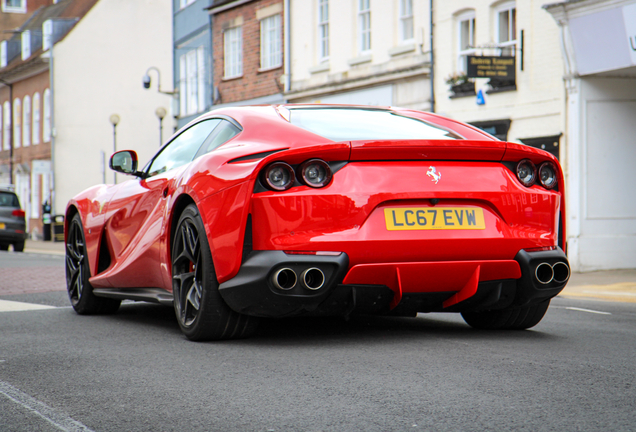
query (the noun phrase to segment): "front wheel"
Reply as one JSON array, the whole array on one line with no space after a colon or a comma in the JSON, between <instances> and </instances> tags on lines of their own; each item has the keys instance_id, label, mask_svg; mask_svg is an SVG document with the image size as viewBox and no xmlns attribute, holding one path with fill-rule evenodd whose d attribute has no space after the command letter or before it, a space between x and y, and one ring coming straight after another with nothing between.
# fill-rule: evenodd
<instances>
[{"instance_id":1,"label":"front wheel","mask_svg":"<svg viewBox=\"0 0 636 432\"><path fill-rule=\"evenodd\" d=\"M108 314L115 313L119 308L121 301L114 299L97 297L93 293L93 288L89 281L90 273L90 269L86 252L85 239L80 215L76 214L72 219L69 225L69 230L66 242L66 273L67 289L70 301L75 311L81 315L100 314Z\"/></svg>"},{"instance_id":2,"label":"front wheel","mask_svg":"<svg viewBox=\"0 0 636 432\"><path fill-rule=\"evenodd\" d=\"M499 329L522 330L530 328L538 324L544 316L550 304L550 299L536 305L520 307L515 308L511 307L499 310L479 312L462 312L461 314L466 323L473 328L495 330Z\"/></svg>"},{"instance_id":3,"label":"front wheel","mask_svg":"<svg viewBox=\"0 0 636 432\"><path fill-rule=\"evenodd\" d=\"M181 330L188 339L195 341L233 339L247 337L255 331L257 326L257 318L237 313L229 308L220 295L210 249L205 230L197 208L193 203L184 210L179 219L173 240L172 255L173 293L175 311Z\"/></svg>"}]
</instances>

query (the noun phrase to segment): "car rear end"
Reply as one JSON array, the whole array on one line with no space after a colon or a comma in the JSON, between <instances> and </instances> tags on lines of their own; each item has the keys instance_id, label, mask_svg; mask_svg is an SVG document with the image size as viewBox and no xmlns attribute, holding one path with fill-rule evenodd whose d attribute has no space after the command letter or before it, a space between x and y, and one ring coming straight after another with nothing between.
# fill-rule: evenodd
<instances>
[{"instance_id":1,"label":"car rear end","mask_svg":"<svg viewBox=\"0 0 636 432\"><path fill-rule=\"evenodd\" d=\"M27 236L26 227L25 212L21 208L19 200L16 194L12 191L8 189L0 189L0 250L8 250L9 245L13 245L15 251L23 251L25 241Z\"/></svg>"},{"instance_id":2,"label":"car rear end","mask_svg":"<svg viewBox=\"0 0 636 432\"><path fill-rule=\"evenodd\" d=\"M563 249L563 180L558 162L548 153L514 144L491 140L460 139L453 130L433 139L362 139L349 141L350 151L346 161L336 156L322 159L311 155L302 163L302 156L275 155L262 171L252 197L247 239L249 250L237 277L221 285L221 291L230 306L244 313L265 316L308 314L387 313L403 315L435 311L464 312L527 306L541 303L559 293L569 278L569 265ZM281 187L280 182L289 177L293 185Z\"/></svg>"}]
</instances>

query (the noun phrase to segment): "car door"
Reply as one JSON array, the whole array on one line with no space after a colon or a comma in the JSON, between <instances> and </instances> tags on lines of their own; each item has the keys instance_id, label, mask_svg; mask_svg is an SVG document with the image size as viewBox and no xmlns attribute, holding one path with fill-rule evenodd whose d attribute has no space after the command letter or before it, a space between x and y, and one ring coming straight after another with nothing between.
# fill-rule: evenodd
<instances>
[{"instance_id":1,"label":"car door","mask_svg":"<svg viewBox=\"0 0 636 432\"><path fill-rule=\"evenodd\" d=\"M207 119L190 126L162 148L144 169L147 177L133 179L123 183L115 194L109 206L110 215L106 228L108 240L115 263L108 277L111 287L163 287L165 280L161 274L167 270L161 267L161 238L164 230L166 201L174 187L176 177L181 172L180 168L192 161L199 150L208 140L212 132L219 123L220 119Z\"/></svg>"}]
</instances>

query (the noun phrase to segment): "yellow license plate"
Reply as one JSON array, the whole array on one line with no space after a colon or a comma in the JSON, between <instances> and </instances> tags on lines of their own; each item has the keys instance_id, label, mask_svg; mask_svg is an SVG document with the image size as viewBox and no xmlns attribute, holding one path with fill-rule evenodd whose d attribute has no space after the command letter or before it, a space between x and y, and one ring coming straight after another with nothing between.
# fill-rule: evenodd
<instances>
[{"instance_id":1,"label":"yellow license plate","mask_svg":"<svg viewBox=\"0 0 636 432\"><path fill-rule=\"evenodd\" d=\"M409 208L385 208L384 213L387 230L481 230L485 229L485 222L482 208L474 207L411 207Z\"/></svg>"},{"instance_id":2,"label":"yellow license plate","mask_svg":"<svg viewBox=\"0 0 636 432\"><path fill-rule=\"evenodd\" d=\"M0 229L5 229L5 224L4 223L0 223Z\"/></svg>"}]
</instances>

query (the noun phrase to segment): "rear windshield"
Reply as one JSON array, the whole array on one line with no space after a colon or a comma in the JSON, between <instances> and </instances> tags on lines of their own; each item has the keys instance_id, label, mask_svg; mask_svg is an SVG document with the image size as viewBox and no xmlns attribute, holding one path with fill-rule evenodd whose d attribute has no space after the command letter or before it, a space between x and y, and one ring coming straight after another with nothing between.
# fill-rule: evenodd
<instances>
[{"instance_id":1,"label":"rear windshield","mask_svg":"<svg viewBox=\"0 0 636 432\"><path fill-rule=\"evenodd\" d=\"M341 108L291 108L290 113L290 122L295 125L334 141L369 140L389 140L412 139L424 140L447 139L461 139L461 137L449 131L417 119L406 117L392 112L377 109Z\"/></svg>"},{"instance_id":2,"label":"rear windshield","mask_svg":"<svg viewBox=\"0 0 636 432\"><path fill-rule=\"evenodd\" d=\"M0 207L20 207L19 201L17 196L13 193L9 192L0 192Z\"/></svg>"}]
</instances>

